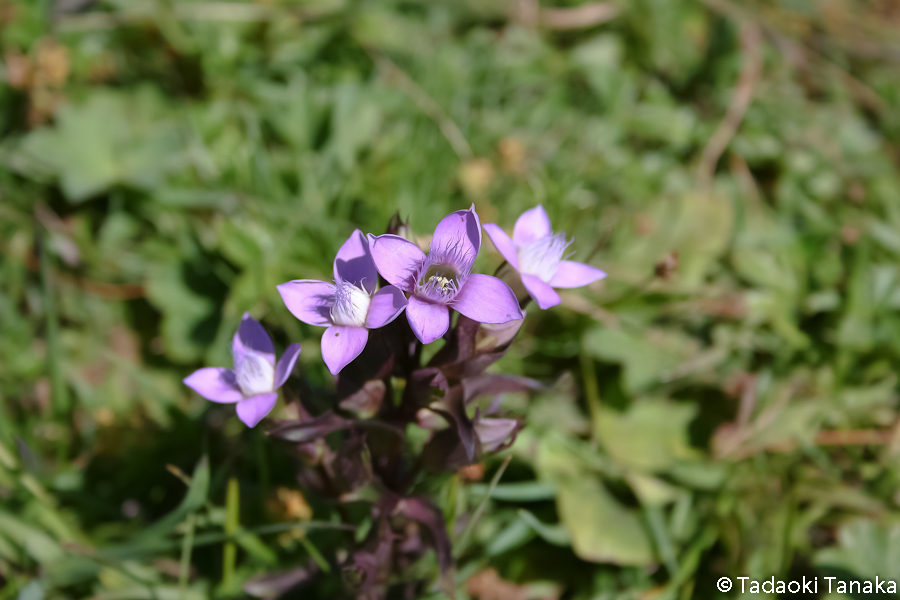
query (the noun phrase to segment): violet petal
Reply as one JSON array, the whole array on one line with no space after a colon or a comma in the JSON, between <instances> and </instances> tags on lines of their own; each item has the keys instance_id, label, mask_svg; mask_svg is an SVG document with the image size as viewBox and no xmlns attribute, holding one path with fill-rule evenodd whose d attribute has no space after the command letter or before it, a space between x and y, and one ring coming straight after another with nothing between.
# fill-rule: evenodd
<instances>
[{"instance_id":1,"label":"violet petal","mask_svg":"<svg viewBox=\"0 0 900 600\"><path fill-rule=\"evenodd\" d=\"M237 404L236 411L239 418L249 427L254 427L266 416L271 412L277 402L278 394L273 392L257 395L243 400Z\"/></svg>"},{"instance_id":2,"label":"violet petal","mask_svg":"<svg viewBox=\"0 0 900 600\"><path fill-rule=\"evenodd\" d=\"M527 274L521 274L522 282L529 294L537 303L541 309L546 309L560 304L561 300L557 292L548 284L536 276Z\"/></svg>"},{"instance_id":3,"label":"violet petal","mask_svg":"<svg viewBox=\"0 0 900 600\"><path fill-rule=\"evenodd\" d=\"M552 231L550 221L542 205L538 206L521 214L516 223L512 239L517 246L522 246L540 238L552 235Z\"/></svg>"},{"instance_id":4,"label":"violet petal","mask_svg":"<svg viewBox=\"0 0 900 600\"><path fill-rule=\"evenodd\" d=\"M468 265L469 269L478 253L482 242L482 236L480 220L473 206L469 209L453 212L442 219L435 229L431 244L431 249L458 247L461 255L468 259Z\"/></svg>"},{"instance_id":5,"label":"violet petal","mask_svg":"<svg viewBox=\"0 0 900 600\"><path fill-rule=\"evenodd\" d=\"M331 326L324 332L321 342L321 352L324 361L333 375L337 375L343 368L357 357L364 350L368 337L368 330L363 327L341 326Z\"/></svg>"},{"instance_id":6,"label":"violet petal","mask_svg":"<svg viewBox=\"0 0 900 600\"><path fill-rule=\"evenodd\" d=\"M504 230L494 223L486 223L483 227L495 247L508 263L518 270L519 266L517 252L515 245L512 240Z\"/></svg>"},{"instance_id":7,"label":"violet petal","mask_svg":"<svg viewBox=\"0 0 900 600\"><path fill-rule=\"evenodd\" d=\"M298 319L308 324L318 326L327 326L331 324L330 312L332 307L335 290L334 284L315 280L295 280L276 286L288 310Z\"/></svg>"},{"instance_id":8,"label":"violet petal","mask_svg":"<svg viewBox=\"0 0 900 600\"><path fill-rule=\"evenodd\" d=\"M199 369L183 380L186 385L208 400L219 403L233 403L240 402L244 397L237 385L235 373L232 369L210 367Z\"/></svg>"},{"instance_id":9,"label":"violet petal","mask_svg":"<svg viewBox=\"0 0 900 600\"><path fill-rule=\"evenodd\" d=\"M522 313L517 299L513 291L506 283L495 277L482 274L473 274L467 280L456 296L452 304L453 308L467 317L478 322L496 324L505 323L522 318Z\"/></svg>"},{"instance_id":10,"label":"violet petal","mask_svg":"<svg viewBox=\"0 0 900 600\"><path fill-rule=\"evenodd\" d=\"M371 255L368 241L361 231L357 228L344 243L337 253L333 266L335 280L341 279L357 286L362 286L371 295L377 287L377 271Z\"/></svg>"},{"instance_id":11,"label":"violet petal","mask_svg":"<svg viewBox=\"0 0 900 600\"><path fill-rule=\"evenodd\" d=\"M582 263L564 260L559 263L556 273L550 278L549 285L555 288L572 288L584 286L606 277L606 273L595 267Z\"/></svg>"},{"instance_id":12,"label":"violet petal","mask_svg":"<svg viewBox=\"0 0 900 600\"><path fill-rule=\"evenodd\" d=\"M406 309L407 317L414 334L424 344L428 344L443 336L449 328L449 310L446 305L430 303L422 300L415 296L411 296Z\"/></svg>"},{"instance_id":13,"label":"violet petal","mask_svg":"<svg viewBox=\"0 0 900 600\"><path fill-rule=\"evenodd\" d=\"M413 290L416 272L425 259L425 255L420 248L413 243L399 236L387 234L375 237L370 234L369 239L370 247L373 259L379 273L391 284L407 292Z\"/></svg>"},{"instance_id":14,"label":"violet petal","mask_svg":"<svg viewBox=\"0 0 900 600\"><path fill-rule=\"evenodd\" d=\"M365 326L369 329L375 329L383 327L393 321L407 306L407 299L401 290L395 286L389 285L382 288L372 296L367 315Z\"/></svg>"},{"instance_id":15,"label":"violet petal","mask_svg":"<svg viewBox=\"0 0 900 600\"><path fill-rule=\"evenodd\" d=\"M299 356L301 351L301 344L297 343L293 343L287 348L282 356L276 364L275 373L274 390L280 388L290 375Z\"/></svg>"},{"instance_id":16,"label":"violet petal","mask_svg":"<svg viewBox=\"0 0 900 600\"><path fill-rule=\"evenodd\" d=\"M271 365L275 366L275 354L273 342L261 324L251 317L249 312L245 312L240 325L233 339L232 350L233 354L237 355L252 352L261 356L268 361Z\"/></svg>"}]
</instances>

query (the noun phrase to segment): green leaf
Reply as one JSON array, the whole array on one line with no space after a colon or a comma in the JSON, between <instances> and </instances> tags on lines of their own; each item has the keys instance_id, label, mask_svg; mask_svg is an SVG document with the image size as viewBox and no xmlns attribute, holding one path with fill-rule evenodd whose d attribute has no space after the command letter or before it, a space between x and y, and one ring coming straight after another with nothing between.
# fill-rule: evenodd
<instances>
[{"instance_id":1,"label":"green leaf","mask_svg":"<svg viewBox=\"0 0 900 600\"><path fill-rule=\"evenodd\" d=\"M536 534L533 528L520 518L516 518L505 528L497 534L493 536L487 545L485 551L488 556L497 556L521 546L534 538Z\"/></svg>"},{"instance_id":2,"label":"green leaf","mask_svg":"<svg viewBox=\"0 0 900 600\"><path fill-rule=\"evenodd\" d=\"M138 541L148 541L165 535L174 530L177 525L184 521L187 515L200 509L207 500L210 482L210 470L208 457L204 455L198 463L194 471L191 482L186 495L182 501L174 510L145 529L138 536Z\"/></svg>"},{"instance_id":3,"label":"green leaf","mask_svg":"<svg viewBox=\"0 0 900 600\"><path fill-rule=\"evenodd\" d=\"M598 480L590 477L563 478L560 483L557 507L560 519L570 532L573 550L579 558L590 562L611 563L622 565L646 565L654 561L651 541L638 513L621 505Z\"/></svg>"},{"instance_id":4,"label":"green leaf","mask_svg":"<svg viewBox=\"0 0 900 600\"><path fill-rule=\"evenodd\" d=\"M556 490L553 486L543 482L536 481L527 482L499 484L491 491L491 499L513 502L528 502L548 500L554 498L556 494ZM475 496L481 496L487 491L488 487L486 484L474 484L469 486L470 492Z\"/></svg>"},{"instance_id":5,"label":"green leaf","mask_svg":"<svg viewBox=\"0 0 900 600\"><path fill-rule=\"evenodd\" d=\"M56 114L57 126L38 129L23 140L24 151L46 165L59 177L64 193L72 202L81 202L108 189L115 184L124 184L142 188L152 188L161 182L165 173L175 167L180 145L176 131L170 123L160 119L160 99L146 87L136 93L128 94L106 90L95 91L81 104L64 104Z\"/></svg>"},{"instance_id":6,"label":"green leaf","mask_svg":"<svg viewBox=\"0 0 900 600\"><path fill-rule=\"evenodd\" d=\"M696 414L696 406L688 404L677 404L661 400L646 399L638 401L624 414L602 407L598 414L597 431L598 437L611 456L622 464L641 472L663 472L680 459L692 458L696 453L687 444L687 427Z\"/></svg>"},{"instance_id":7,"label":"green leaf","mask_svg":"<svg viewBox=\"0 0 900 600\"><path fill-rule=\"evenodd\" d=\"M524 509L519 509L518 514L519 518L535 531L544 541L557 546L568 547L571 543L571 537L567 529L562 524L545 524L530 512Z\"/></svg>"},{"instance_id":8,"label":"green leaf","mask_svg":"<svg viewBox=\"0 0 900 600\"><path fill-rule=\"evenodd\" d=\"M48 564L61 559L65 556L65 552L58 543L45 533L14 516L0 511L0 528L7 539L24 549L29 556L40 564Z\"/></svg>"},{"instance_id":9,"label":"green leaf","mask_svg":"<svg viewBox=\"0 0 900 600\"><path fill-rule=\"evenodd\" d=\"M825 548L817 553L814 563L820 567L845 569L864 579L874 579L877 574L881 579L900 580L900 523L884 523L862 518L858 518L842 525L838 530L836 547Z\"/></svg>"},{"instance_id":10,"label":"green leaf","mask_svg":"<svg viewBox=\"0 0 900 600\"><path fill-rule=\"evenodd\" d=\"M163 312L162 331L162 338L167 355L173 360L184 363L189 363L197 360L207 348L207 340L202 327L214 314L216 306L211 298L198 294L196 290L196 282L187 281L192 277L189 263L175 263L155 268L150 272L146 286L148 300Z\"/></svg>"},{"instance_id":11,"label":"green leaf","mask_svg":"<svg viewBox=\"0 0 900 600\"><path fill-rule=\"evenodd\" d=\"M636 393L665 378L679 366L698 354L699 349L696 341L680 332L674 330L650 329L643 335L632 334L622 329L597 328L585 333L584 346L588 353L594 357L605 361L621 363L624 367L624 384L629 392Z\"/></svg>"}]
</instances>

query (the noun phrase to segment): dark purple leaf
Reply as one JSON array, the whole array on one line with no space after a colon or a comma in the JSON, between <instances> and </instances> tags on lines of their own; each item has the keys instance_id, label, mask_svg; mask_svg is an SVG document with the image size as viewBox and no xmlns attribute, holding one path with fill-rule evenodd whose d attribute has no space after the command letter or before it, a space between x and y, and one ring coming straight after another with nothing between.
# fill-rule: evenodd
<instances>
[{"instance_id":1,"label":"dark purple leaf","mask_svg":"<svg viewBox=\"0 0 900 600\"><path fill-rule=\"evenodd\" d=\"M422 524L430 535L431 541L434 546L442 576L441 578L445 593L454 598L455 592L455 587L453 583L453 574L455 567L450 540L446 528L442 513L431 501L428 497L421 496L417 497L400 499L394 511L397 514L401 514Z\"/></svg>"},{"instance_id":2,"label":"dark purple leaf","mask_svg":"<svg viewBox=\"0 0 900 600\"><path fill-rule=\"evenodd\" d=\"M469 462L474 461L477 451L477 437L475 433L473 423L466 413L466 407L463 395L463 389L461 385L456 385L449 389L444 397L431 403L428 408L444 417L455 430L464 449Z\"/></svg>"},{"instance_id":3,"label":"dark purple leaf","mask_svg":"<svg viewBox=\"0 0 900 600\"><path fill-rule=\"evenodd\" d=\"M425 445L422 454L422 462L428 469L438 472L453 470L476 463L481 459L481 449L480 444L476 445L474 457L469 459L466 450L461 442L457 431L453 428L447 428L435 433Z\"/></svg>"},{"instance_id":4,"label":"dark purple leaf","mask_svg":"<svg viewBox=\"0 0 900 600\"><path fill-rule=\"evenodd\" d=\"M345 584L356 592L359 598L384 598L386 591L386 582L390 573L394 543L396 536L390 529L386 517L382 516L379 521L376 537L369 543L367 548L358 551L353 554L350 564L343 569L343 576Z\"/></svg>"},{"instance_id":5,"label":"dark purple leaf","mask_svg":"<svg viewBox=\"0 0 900 600\"><path fill-rule=\"evenodd\" d=\"M466 404L479 397L506 393L523 392L533 390L540 390L544 388L543 384L533 379L520 376L501 374L485 374L468 378L462 381Z\"/></svg>"},{"instance_id":6,"label":"dark purple leaf","mask_svg":"<svg viewBox=\"0 0 900 600\"><path fill-rule=\"evenodd\" d=\"M430 361L429 366L439 367L449 379L460 379L481 374L489 366L504 356L515 336L521 327L523 321L519 320L497 325L479 323L461 315L458 318L456 327L451 330L446 344Z\"/></svg>"},{"instance_id":7,"label":"dark purple leaf","mask_svg":"<svg viewBox=\"0 0 900 600\"><path fill-rule=\"evenodd\" d=\"M318 573L318 567L313 561L307 566L285 571L268 574L253 578L244 584L244 590L248 595L258 598L276 598L296 587L313 579Z\"/></svg>"},{"instance_id":8,"label":"dark purple leaf","mask_svg":"<svg viewBox=\"0 0 900 600\"><path fill-rule=\"evenodd\" d=\"M339 405L341 409L351 412L360 418L367 419L376 415L381 407L386 391L387 387L384 381L377 379L366 382L359 390L340 401Z\"/></svg>"},{"instance_id":9,"label":"dark purple leaf","mask_svg":"<svg viewBox=\"0 0 900 600\"><path fill-rule=\"evenodd\" d=\"M427 406L434 400L445 397L449 389L448 381L439 368L422 368L413 372L407 382L404 397L404 402L416 409Z\"/></svg>"},{"instance_id":10,"label":"dark purple leaf","mask_svg":"<svg viewBox=\"0 0 900 600\"><path fill-rule=\"evenodd\" d=\"M373 477L372 473L371 456L365 441L365 435L354 433L341 444L332 463L335 482L342 492L351 492L371 482Z\"/></svg>"},{"instance_id":11,"label":"dark purple leaf","mask_svg":"<svg viewBox=\"0 0 900 600\"><path fill-rule=\"evenodd\" d=\"M326 412L308 421L299 422L291 421L280 421L268 434L275 437L298 443L306 443L323 437L332 432L348 428L352 425L352 421L339 416L330 411Z\"/></svg>"}]
</instances>

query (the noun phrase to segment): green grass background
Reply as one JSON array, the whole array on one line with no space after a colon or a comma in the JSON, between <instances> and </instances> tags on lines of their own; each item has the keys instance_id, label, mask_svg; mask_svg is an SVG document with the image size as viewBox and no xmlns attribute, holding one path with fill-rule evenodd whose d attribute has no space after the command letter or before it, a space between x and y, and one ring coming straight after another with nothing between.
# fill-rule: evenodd
<instances>
[{"instance_id":1,"label":"green grass background","mask_svg":"<svg viewBox=\"0 0 900 600\"><path fill-rule=\"evenodd\" d=\"M331 383L317 350L321 330L298 323L285 309L274 286L294 278L329 279L334 252L355 227L379 234L397 210L425 237L446 213L475 204L482 219L511 229L521 211L543 203L556 228L573 237L573 257L607 270L607 281L565 294L563 306L530 314L515 346L497 367L548 382L547 393L507 398L505 408L528 423L511 452L514 456L458 562L458 597L481 596L469 577L489 567L518 587L510 598L713 598L720 575L789 579L839 572L846 578L900 578L900 441L896 373L900 352L900 5L876 0L621 0L608 5L610 20L593 24L575 1L481 0L260 0L256 3L104 0L96 3L6 0L0 4L3 63L0 101L0 599L236 597L251 578L331 559L347 534L312 527L305 537L271 529L288 521L277 490L298 488L287 450L184 388L180 379L202 365L229 365L228 343L244 311L250 311L272 333L279 351L292 341L305 346L288 393L314 405ZM487 489L450 474L429 484L455 537L455 520L474 511ZM403 576L435 582L436 566L430 555ZM338 597L339 575L332 577L300 597ZM502 261L486 240L478 267L491 273ZM315 522L328 522L335 508L309 497ZM715 164L705 154L716 135L726 144ZM190 490L166 469L167 464L193 475ZM255 531L226 544L225 533ZM572 29L559 29L559 15L575 21ZM486 461L488 482L501 459ZM656 268L667 257L678 269Z\"/></svg>"}]
</instances>

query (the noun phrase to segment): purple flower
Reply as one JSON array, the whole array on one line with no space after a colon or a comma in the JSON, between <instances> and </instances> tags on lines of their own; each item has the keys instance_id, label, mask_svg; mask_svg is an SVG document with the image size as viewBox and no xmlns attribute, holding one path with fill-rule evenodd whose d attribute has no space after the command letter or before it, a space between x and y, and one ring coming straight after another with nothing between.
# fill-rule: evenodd
<instances>
[{"instance_id":1,"label":"purple flower","mask_svg":"<svg viewBox=\"0 0 900 600\"><path fill-rule=\"evenodd\" d=\"M295 280L276 286L287 308L298 319L311 325L329 327L322 336L321 349L323 358L331 373L336 375L362 352L368 340L368 330L382 327L393 321L407 305L407 300L401 291L392 285L384 286L376 292L378 277L367 240L360 230L356 230L339 250L333 263L334 283L312 280Z\"/></svg>"},{"instance_id":2,"label":"purple flower","mask_svg":"<svg viewBox=\"0 0 900 600\"><path fill-rule=\"evenodd\" d=\"M455 212L442 219L435 230L427 257L414 243L396 235L369 236L372 256L380 274L391 284L410 294L407 310L407 318L416 337L424 344L430 343L444 335L449 327L449 307L471 319L483 323L500 324L523 318L517 299L507 284L492 276L470 273L482 240L480 222L474 207Z\"/></svg>"},{"instance_id":3,"label":"purple flower","mask_svg":"<svg viewBox=\"0 0 900 600\"><path fill-rule=\"evenodd\" d=\"M492 223L485 224L484 228L494 245L510 265L518 271L525 288L542 310L559 304L561 300L554 288L572 288L584 286L605 277L606 273L592 266L562 259L569 244L564 233L553 233L549 219L542 205L522 213L516 223L512 239L497 225Z\"/></svg>"},{"instance_id":4,"label":"purple flower","mask_svg":"<svg viewBox=\"0 0 900 600\"><path fill-rule=\"evenodd\" d=\"M274 347L272 341L262 326L246 312L240 326L233 339L232 348L234 369L212 367L200 369L184 379L184 383L208 400L219 403L237 403L237 415L247 426L253 427L274 408L278 395L276 390L281 387L290 374L301 351L301 344L291 344L276 365Z\"/></svg>"}]
</instances>

